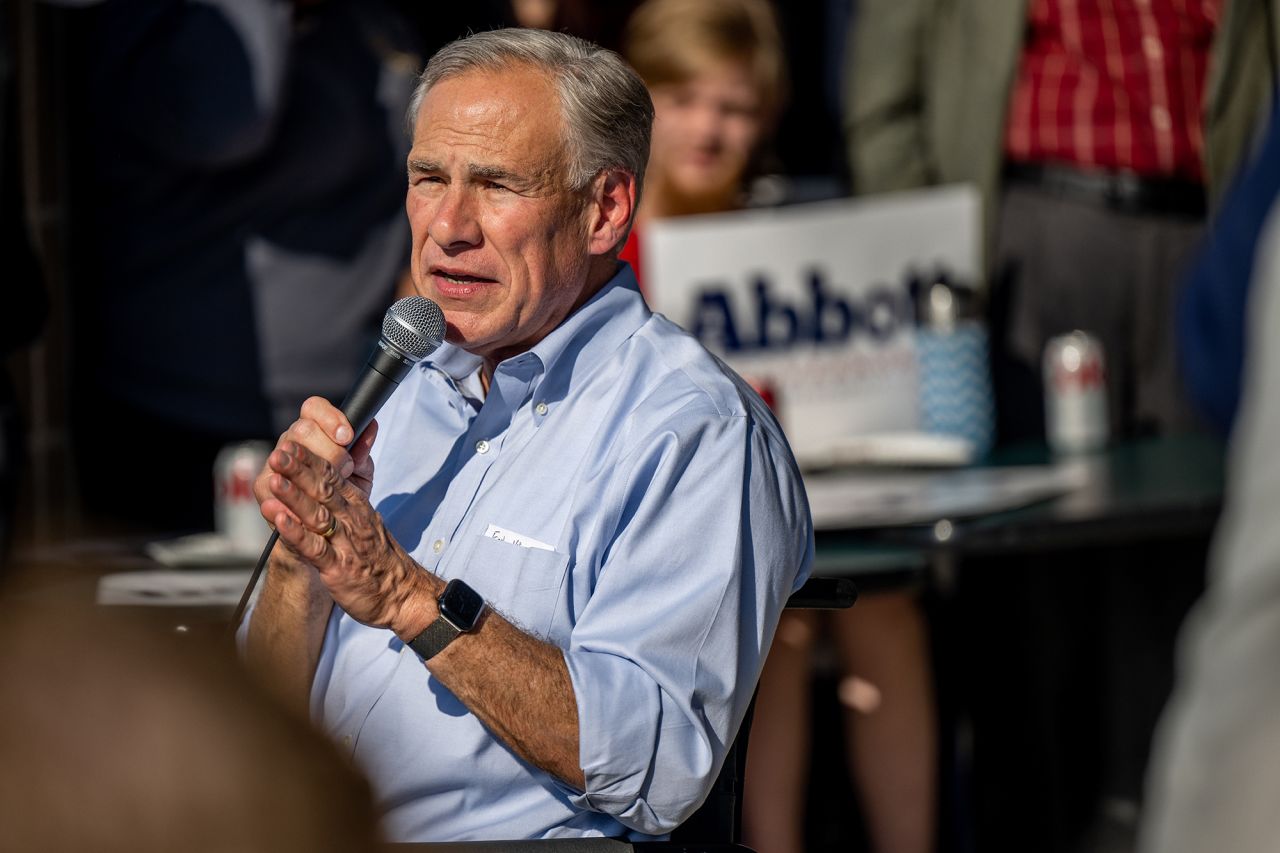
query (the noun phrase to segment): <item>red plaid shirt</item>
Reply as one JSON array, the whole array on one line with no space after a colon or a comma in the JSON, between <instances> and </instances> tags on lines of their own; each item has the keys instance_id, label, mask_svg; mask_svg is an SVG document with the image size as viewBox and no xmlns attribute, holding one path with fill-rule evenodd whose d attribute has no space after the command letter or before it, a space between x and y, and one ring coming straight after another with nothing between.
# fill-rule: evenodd
<instances>
[{"instance_id":1,"label":"red plaid shirt","mask_svg":"<svg viewBox=\"0 0 1280 853\"><path fill-rule=\"evenodd\" d=\"M1060 162L1082 167L1203 181L1203 147L1202 104L1206 67L1223 0L1032 0L1028 16L1027 37L1012 95L1005 137L1006 158L1019 163Z\"/></svg>"}]
</instances>

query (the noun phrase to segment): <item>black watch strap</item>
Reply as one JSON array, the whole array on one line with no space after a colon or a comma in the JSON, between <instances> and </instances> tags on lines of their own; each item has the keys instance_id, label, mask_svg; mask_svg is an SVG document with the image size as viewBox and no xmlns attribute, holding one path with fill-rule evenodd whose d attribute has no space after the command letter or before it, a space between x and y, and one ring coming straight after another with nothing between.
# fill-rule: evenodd
<instances>
[{"instance_id":1,"label":"black watch strap","mask_svg":"<svg viewBox=\"0 0 1280 853\"><path fill-rule=\"evenodd\" d=\"M409 647L425 661L430 659L440 652L463 632L441 615L420 634L408 643Z\"/></svg>"}]
</instances>

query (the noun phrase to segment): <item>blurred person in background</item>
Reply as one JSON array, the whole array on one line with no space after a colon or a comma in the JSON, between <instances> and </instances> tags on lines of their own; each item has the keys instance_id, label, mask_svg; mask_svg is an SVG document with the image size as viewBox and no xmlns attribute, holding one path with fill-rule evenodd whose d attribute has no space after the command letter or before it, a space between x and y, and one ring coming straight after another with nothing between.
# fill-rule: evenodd
<instances>
[{"instance_id":1,"label":"blurred person in background","mask_svg":"<svg viewBox=\"0 0 1280 853\"><path fill-rule=\"evenodd\" d=\"M1268 1L1224 0L1184 3L1167 0L1070 0L861 0L852 26L846 77L848 151L855 192L872 193L958 182L972 182L982 191L994 305L993 342L1011 368L996 375L1003 441L1038 436L1042 417L1038 380L1041 353L1048 338L1080 327L1100 338L1108 367L1108 404L1116 438L1197 427L1181 388L1172 343L1174 286L1184 258L1200 233L1207 205L1248 152L1259 116L1265 113L1276 68L1276 18Z\"/></svg>"},{"instance_id":2,"label":"blurred person in background","mask_svg":"<svg viewBox=\"0 0 1280 853\"><path fill-rule=\"evenodd\" d=\"M787 88L785 59L773 9L767 0L649 0L637 9L624 30L623 55L646 81L655 103L655 122L648 171L637 222L622 253L643 284L642 247L644 225L649 221L667 217L738 210L747 205L751 179L759 175L759 166Z\"/></svg>"},{"instance_id":3,"label":"blurred person in background","mask_svg":"<svg viewBox=\"0 0 1280 853\"><path fill-rule=\"evenodd\" d=\"M10 39L9 18L0 15L0 239L4 243L0 255L5 261L7 285L4 307L0 314L0 359L8 359L33 343L41 332L47 311L47 300L43 279L33 248L26 207L20 156L15 56ZM0 567L4 566L13 543L18 498L27 455L26 431L9 365L0 363Z\"/></svg>"},{"instance_id":4,"label":"blurred person in background","mask_svg":"<svg viewBox=\"0 0 1280 853\"><path fill-rule=\"evenodd\" d=\"M0 851L167 853L178 850L259 853L372 851L378 848L377 819L368 785L318 732L268 699L237 666L229 648L216 647L195 635L164 635L108 608L55 604L6 591L0 600L0 680L6 685L0 704Z\"/></svg>"},{"instance_id":5,"label":"blurred person in background","mask_svg":"<svg viewBox=\"0 0 1280 853\"><path fill-rule=\"evenodd\" d=\"M640 0L512 0L511 5L516 22L521 26L567 32L611 50L619 51L625 25L633 11L640 4Z\"/></svg>"},{"instance_id":6,"label":"blurred person in background","mask_svg":"<svg viewBox=\"0 0 1280 853\"><path fill-rule=\"evenodd\" d=\"M403 214L404 113L421 57L413 30L384 2L254 0L150 3L110 0L80 10L82 106L75 117L72 300L75 315L73 419L81 493L90 517L157 531L209 529L212 525L212 464L219 449L230 442L274 436L292 421L303 398L316 393L339 401L372 345L397 280L407 266L409 237ZM165 501L156 501L144 466L162 469L168 485Z\"/></svg>"},{"instance_id":7,"label":"blurred person in background","mask_svg":"<svg viewBox=\"0 0 1280 853\"><path fill-rule=\"evenodd\" d=\"M1191 403L1218 435L1226 438L1232 433L1243 393L1243 379L1250 299L1255 280L1264 281L1264 276L1253 274L1261 248L1267 245L1261 234L1272 199L1267 193L1274 186L1279 141L1276 137L1277 114L1273 108L1267 137L1248 170L1236 176L1230 197L1224 200L1211 225L1204 244L1196 255L1179 298L1177 337L1179 360ZM1273 104L1280 103L1280 80L1273 81Z\"/></svg>"},{"instance_id":8,"label":"blurred person in background","mask_svg":"<svg viewBox=\"0 0 1280 853\"><path fill-rule=\"evenodd\" d=\"M1280 813L1274 806L1280 786L1280 682L1275 669L1280 656L1280 530L1274 522L1280 503L1280 458L1273 447L1280 430L1280 340L1275 333L1280 324L1280 112L1272 112L1264 145L1250 168L1235 182L1212 226L1190 276L1185 317L1180 343L1198 381L1195 395L1225 428L1236 420L1236 394L1242 393L1238 425L1232 433L1224 515L1216 531L1206 592L1185 624L1180 638L1178 678L1155 740L1139 848L1145 853L1196 853L1213 850L1252 853L1275 850L1280 835Z\"/></svg>"},{"instance_id":9,"label":"blurred person in background","mask_svg":"<svg viewBox=\"0 0 1280 853\"><path fill-rule=\"evenodd\" d=\"M810 679L812 650L824 625L829 629L857 700L846 713L849 764L875 851L927 851L933 835L936 734L925 619L912 595L897 591L864 596L855 608L824 619L813 613L785 612L762 679L750 739L744 811L745 842L762 853L803 850L810 725ZM756 175L784 98L786 82L785 59L774 11L766 0L650 0L639 7L625 29L623 54L646 82L654 100L655 118L649 165L637 223L622 254L643 282L641 248L645 224L661 218L739 210L748 204L749 181Z\"/></svg>"},{"instance_id":10,"label":"blurred person in background","mask_svg":"<svg viewBox=\"0 0 1280 853\"><path fill-rule=\"evenodd\" d=\"M983 198L998 442L1006 444L1044 437L1040 360L1047 339L1080 328L1099 338L1106 362L1111 435L1115 440L1202 430L1183 386L1174 343L1176 293L1182 267L1201 234L1206 211L1255 142L1255 127L1273 99L1278 21L1270 2L1219 0L1185 3L1168 0L861 0L850 33L846 78L848 153L855 193L875 193L959 182L975 183ZM1181 617L1182 597L1155 595L1123 564L1103 572L1101 585L1089 595L1089 611L1063 614L1060 591L1011 584L985 605L993 620L1023 610L1036 614L1035 636L1021 636L1011 656L1034 673L1080 665L1096 682L1075 685L1071 698L1084 694L1101 707L1100 769L1089 768L1089 826L1080 831L1080 850L1130 849L1154 711L1163 689L1167 626ZM1079 724L1058 695L1043 691L977 735L977 769L1001 789L977 807L996 828L1053 826L1050 814L1078 807L1072 802L1048 802L1049 781L1036 773L1064 774L1078 756L1064 754L1037 713L1065 726ZM1097 620L1117 627L1101 641L1104 652L1082 664L1052 628L1059 619L1074 627Z\"/></svg>"}]
</instances>

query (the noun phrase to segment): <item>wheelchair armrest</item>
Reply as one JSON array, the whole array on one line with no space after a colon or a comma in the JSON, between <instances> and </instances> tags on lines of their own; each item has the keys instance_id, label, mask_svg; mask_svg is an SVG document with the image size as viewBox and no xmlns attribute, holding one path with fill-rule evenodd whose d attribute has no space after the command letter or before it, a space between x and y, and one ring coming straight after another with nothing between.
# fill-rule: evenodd
<instances>
[{"instance_id":1,"label":"wheelchair armrest","mask_svg":"<svg viewBox=\"0 0 1280 853\"><path fill-rule=\"evenodd\" d=\"M382 845L381 853L494 853L499 850L505 853L752 853L751 849L739 844L712 844L669 842L630 842L614 839L592 838L548 839L544 840L398 843Z\"/></svg>"},{"instance_id":2,"label":"wheelchair armrest","mask_svg":"<svg viewBox=\"0 0 1280 853\"><path fill-rule=\"evenodd\" d=\"M853 605L858 595L857 588L850 578L810 577L801 588L791 595L785 606L788 609L847 609Z\"/></svg>"}]
</instances>

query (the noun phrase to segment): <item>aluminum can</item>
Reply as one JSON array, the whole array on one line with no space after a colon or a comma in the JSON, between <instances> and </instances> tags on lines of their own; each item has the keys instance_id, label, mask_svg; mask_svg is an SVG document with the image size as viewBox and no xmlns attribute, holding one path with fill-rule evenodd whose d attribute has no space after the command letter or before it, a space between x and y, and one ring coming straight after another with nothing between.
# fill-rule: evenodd
<instances>
[{"instance_id":1,"label":"aluminum can","mask_svg":"<svg viewBox=\"0 0 1280 853\"><path fill-rule=\"evenodd\" d=\"M270 529L261 514L253 492L253 484L262 469L271 450L271 445L263 441L250 441L230 444L220 450L213 465L215 530L226 539L228 548L237 555L256 556L263 548L270 535Z\"/></svg>"},{"instance_id":2,"label":"aluminum can","mask_svg":"<svg viewBox=\"0 0 1280 853\"><path fill-rule=\"evenodd\" d=\"M1100 341L1086 332L1077 330L1051 339L1046 344L1043 360L1043 374L1045 393L1046 435L1050 449L1056 453L1077 453L1100 449L1107 444L1110 432L1104 355Z\"/></svg>"},{"instance_id":3,"label":"aluminum can","mask_svg":"<svg viewBox=\"0 0 1280 853\"><path fill-rule=\"evenodd\" d=\"M769 409L774 412L775 418L778 414L778 397L776 385L770 378L754 377L746 377L746 381L759 396Z\"/></svg>"}]
</instances>

